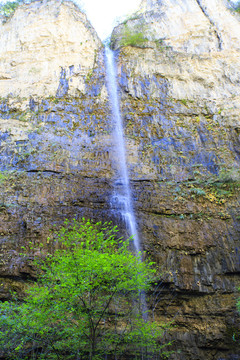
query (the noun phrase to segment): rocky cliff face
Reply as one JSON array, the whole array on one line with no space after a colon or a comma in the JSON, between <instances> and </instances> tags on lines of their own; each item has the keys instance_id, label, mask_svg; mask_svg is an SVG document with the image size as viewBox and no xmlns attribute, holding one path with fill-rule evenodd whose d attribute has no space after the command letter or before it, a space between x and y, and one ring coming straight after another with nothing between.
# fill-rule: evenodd
<instances>
[{"instance_id":1,"label":"rocky cliff face","mask_svg":"<svg viewBox=\"0 0 240 360\"><path fill-rule=\"evenodd\" d=\"M142 26L145 27L145 33L148 38L158 43L164 41L165 45L170 46L172 50L186 53L199 54L206 53L229 49L231 52L234 48L239 49L240 45L239 38L240 24L237 18L233 16L227 8L225 3L221 0L212 0L211 2L203 0L156 0L148 1L144 0L142 3L143 14L139 17L128 21L127 26L134 28L139 26L139 21L142 22Z\"/></svg>"},{"instance_id":2,"label":"rocky cliff face","mask_svg":"<svg viewBox=\"0 0 240 360\"><path fill-rule=\"evenodd\" d=\"M129 161L134 182L136 208L145 248L165 270L164 289L171 289L176 298L159 306L159 315L176 314L175 346L182 349L185 342L184 354L174 355L174 359L233 359L238 353L230 339L230 335L237 323L234 313L234 290L239 282L239 144L239 116L240 112L239 73L240 67L239 54L239 22L221 2L187 1L173 1L148 1L143 13L115 29L112 42L119 55L119 81L122 92L122 111L124 115L128 142ZM134 47L122 47L129 39L136 42ZM141 34L145 41L137 43L137 34Z\"/></svg>"},{"instance_id":3,"label":"rocky cliff face","mask_svg":"<svg viewBox=\"0 0 240 360\"><path fill-rule=\"evenodd\" d=\"M27 98L32 97L61 96L67 93L72 96L76 96L80 93L86 93L83 77L90 73L95 65L97 52L101 43L92 27L84 14L80 12L76 6L72 3L67 1L60 6L61 2L55 1L51 1L44 4L38 1L28 5L24 5L18 8L12 18L0 26L0 38L1 44L0 55L1 59L0 72L0 92L2 97L6 97L10 95L16 97Z\"/></svg>"},{"instance_id":4,"label":"rocky cliff face","mask_svg":"<svg viewBox=\"0 0 240 360\"><path fill-rule=\"evenodd\" d=\"M70 2L51 1L44 4L37 2L19 7L11 18L0 26L1 50L1 64L2 74L0 82L1 103L0 108L0 135L1 147L0 160L1 211L0 215L1 253L1 276L5 279L1 283L1 298L8 296L6 291L11 284L20 289L22 285L22 279L32 274L28 264L20 257L21 246L25 246L30 241L36 245L46 241L48 230L53 222L60 223L67 217L71 218L75 213L80 217L84 215L95 218L104 217L104 204L110 191L110 181L113 172L109 158L109 150L111 146L110 123L105 84L105 77L102 45L95 32L82 13Z\"/></svg>"},{"instance_id":5,"label":"rocky cliff face","mask_svg":"<svg viewBox=\"0 0 240 360\"><path fill-rule=\"evenodd\" d=\"M151 0L142 3L143 12L114 30L113 41L117 57L122 111L126 137L128 161L135 210L144 250L158 263L161 272L158 291L160 298L151 306L156 307L159 320L175 320L176 326L170 335L175 339L173 347L180 351L172 357L177 360L218 359L238 359L239 351L231 336L239 331L239 323L235 308L240 269L239 235L240 227L239 209L240 103L240 54L239 21L220 1L214 0L210 4L203 0ZM110 204L117 167L117 157L111 135L111 122L105 80L103 49L93 29L84 16L69 2L61 3L52 1L45 4L34 3L19 8L13 17L0 26L1 49L0 106L1 171L0 176L0 243L2 248L0 299L8 299L10 287L16 289L21 295L26 279L34 276L31 260L39 251L39 244L44 242L46 250L52 248L47 239L51 227L61 225L65 218L84 216L102 220L112 219L121 225L117 212L112 210ZM28 249L27 259L20 256L22 245ZM134 46L124 46L131 37L136 40ZM136 39L139 32L145 40L139 44Z\"/></svg>"}]
</instances>

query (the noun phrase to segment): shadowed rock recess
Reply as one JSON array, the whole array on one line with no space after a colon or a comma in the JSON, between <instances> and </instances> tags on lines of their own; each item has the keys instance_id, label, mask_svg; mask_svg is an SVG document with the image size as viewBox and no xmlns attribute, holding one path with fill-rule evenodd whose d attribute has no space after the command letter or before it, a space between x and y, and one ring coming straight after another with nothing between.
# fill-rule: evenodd
<instances>
[{"instance_id":1,"label":"shadowed rock recess","mask_svg":"<svg viewBox=\"0 0 240 360\"><path fill-rule=\"evenodd\" d=\"M112 46L116 51L119 87L127 150L127 157L135 212L143 248L159 267L159 285L150 301L150 308L156 308L156 318L162 321L174 321L175 326L166 337L173 339L174 360L240 360L238 343L231 338L240 331L239 320L235 306L240 272L240 225L239 202L240 169L240 28L239 17L225 7L221 0L143 0L138 13L114 29L112 36ZM118 211L111 205L118 169L117 156L111 134L112 128L106 83L103 46L83 13L70 2L51 1L43 3L37 1L18 8L12 17L0 25L0 256L0 300L10 299L10 290L16 290L21 298L27 280L34 278L33 258L40 253L40 243L46 251L52 251L52 245L48 238L50 229L61 227L65 218L82 217L112 221L123 227ZM23 245L28 256L21 256Z\"/></svg>"}]
</instances>

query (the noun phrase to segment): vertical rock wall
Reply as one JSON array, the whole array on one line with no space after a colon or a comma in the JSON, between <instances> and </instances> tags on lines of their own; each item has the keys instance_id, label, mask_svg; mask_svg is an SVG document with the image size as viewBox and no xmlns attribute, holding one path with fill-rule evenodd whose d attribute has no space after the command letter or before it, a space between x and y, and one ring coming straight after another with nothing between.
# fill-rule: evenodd
<instances>
[{"instance_id":1,"label":"vertical rock wall","mask_svg":"<svg viewBox=\"0 0 240 360\"><path fill-rule=\"evenodd\" d=\"M111 127L105 79L103 47L94 30L86 18L72 2L49 1L44 3L36 2L19 7L11 18L0 25L0 191L0 245L1 249L0 282L0 299L9 298L9 289L13 288L21 294L26 279L35 275L31 263L34 255L39 253L40 242L50 249L47 238L53 225L60 226L66 218L85 217L105 220L109 211L109 198L112 192L111 185L113 170L111 163ZM28 255L25 259L21 256L23 246L27 249Z\"/></svg>"},{"instance_id":2,"label":"vertical rock wall","mask_svg":"<svg viewBox=\"0 0 240 360\"><path fill-rule=\"evenodd\" d=\"M126 138L128 162L135 209L143 246L149 256L156 261L159 269L159 285L149 307L156 308L159 321L174 320L176 326L168 336L174 338L174 360L221 359L238 359L239 351L237 343L232 340L232 334L239 332L239 321L235 305L240 270L239 230L239 184L240 128L239 121L240 99L239 22L220 2L163 0L147 2L145 12L115 29L113 38L118 64L119 83ZM121 226L120 218L110 210L117 159L111 137L111 124L105 80L103 48L96 34L84 15L70 2L51 1L44 4L37 2L18 8L13 17L0 26L0 198L0 296L1 300L9 299L9 289L17 290L21 296L27 278L34 278L33 257L40 252L40 243L44 244L45 250L52 250L48 241L49 229L60 226L66 218L83 217L106 220L112 219ZM147 40L140 45L123 46L122 37L141 32ZM29 251L27 257L21 257L22 245Z\"/></svg>"},{"instance_id":3,"label":"vertical rock wall","mask_svg":"<svg viewBox=\"0 0 240 360\"><path fill-rule=\"evenodd\" d=\"M159 294L161 300L152 304L161 320L174 319L176 326L172 331L175 341L173 347L180 352L173 355L172 359L239 359L239 345L232 340L232 335L239 333L239 317L236 311L236 301L240 267L239 246L239 196L240 96L239 83L240 79L239 24L237 19L221 2L187 1L146 1L146 11L114 29L111 43L118 53L119 77L128 148L129 161L140 231L145 250L158 263L162 278ZM123 46L130 40L135 46ZM141 42L137 42L136 38L146 38Z\"/></svg>"}]
</instances>

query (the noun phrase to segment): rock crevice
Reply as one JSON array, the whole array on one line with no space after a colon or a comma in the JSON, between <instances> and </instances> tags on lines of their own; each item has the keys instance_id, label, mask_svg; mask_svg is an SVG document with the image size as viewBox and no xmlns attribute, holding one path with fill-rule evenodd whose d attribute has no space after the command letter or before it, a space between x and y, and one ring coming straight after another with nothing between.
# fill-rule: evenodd
<instances>
[{"instance_id":1,"label":"rock crevice","mask_svg":"<svg viewBox=\"0 0 240 360\"><path fill-rule=\"evenodd\" d=\"M202 4L201 0L196 0L200 8L204 14L208 19L211 24L212 24L215 29L215 32L218 39L219 45L219 49L220 51L223 50L223 40L219 31L218 30L216 25L209 15L207 11L207 8Z\"/></svg>"}]
</instances>

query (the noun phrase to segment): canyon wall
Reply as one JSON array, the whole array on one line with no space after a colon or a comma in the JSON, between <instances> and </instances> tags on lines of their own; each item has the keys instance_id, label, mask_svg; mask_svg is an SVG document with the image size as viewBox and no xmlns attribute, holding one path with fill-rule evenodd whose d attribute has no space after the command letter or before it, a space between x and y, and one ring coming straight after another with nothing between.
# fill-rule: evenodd
<instances>
[{"instance_id":1,"label":"canyon wall","mask_svg":"<svg viewBox=\"0 0 240 360\"><path fill-rule=\"evenodd\" d=\"M142 11L113 30L112 45L116 52L119 87L126 139L127 157L135 210L142 244L147 256L156 261L159 271L159 285L156 290L157 298L150 296L150 308L155 308L158 321L174 320L175 326L166 337L174 340L172 348L176 351L172 358L178 360L216 359L221 360L239 359L239 345L231 337L239 332L239 318L235 306L239 284L240 262L239 236L240 228L239 206L240 108L240 29L239 18L228 10L221 1L187 0L142 1ZM15 289L21 298L27 280L35 277L32 259L39 254L42 242L46 251L53 250L48 238L50 229L58 228L66 218L86 216L97 220L111 220L123 227L118 211L111 206L114 180L118 171L117 156L111 134L111 118L105 81L104 51L101 43L85 16L70 2L51 1L44 4L37 2L19 7L13 16L0 26L0 120L0 242L1 246L0 285L0 300L9 299L9 289ZM22 257L23 247L28 256Z\"/></svg>"}]
</instances>

